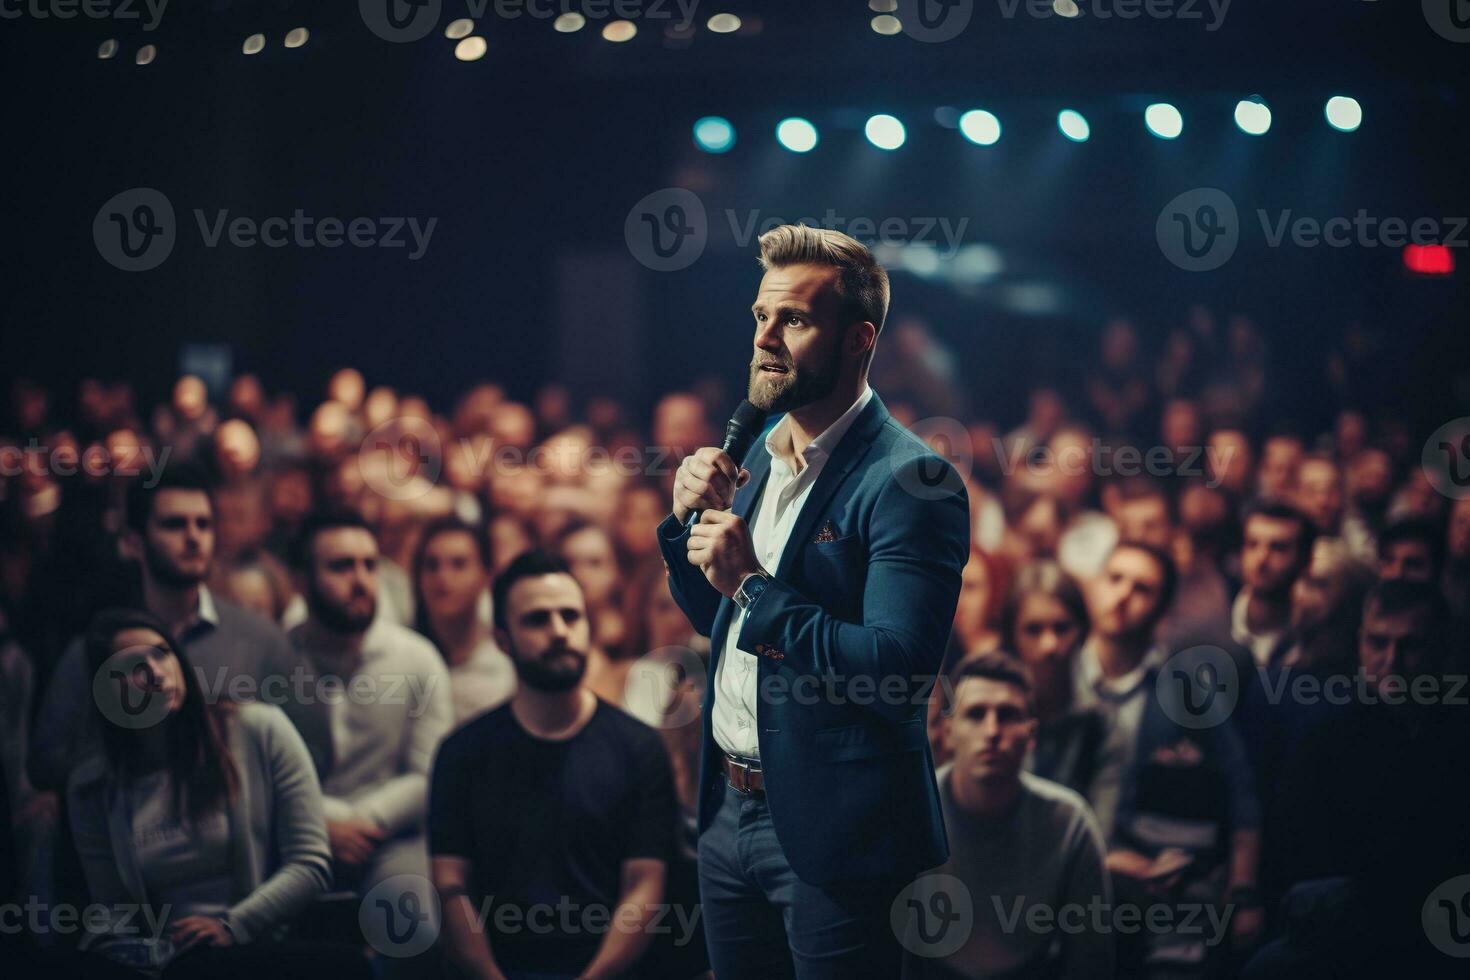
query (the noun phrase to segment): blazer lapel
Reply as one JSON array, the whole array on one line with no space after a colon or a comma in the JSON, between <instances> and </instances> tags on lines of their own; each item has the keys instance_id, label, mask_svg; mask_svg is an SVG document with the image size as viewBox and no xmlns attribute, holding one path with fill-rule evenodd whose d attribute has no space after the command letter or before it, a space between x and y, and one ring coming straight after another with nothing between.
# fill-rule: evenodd
<instances>
[{"instance_id":1,"label":"blazer lapel","mask_svg":"<svg viewBox=\"0 0 1470 980\"><path fill-rule=\"evenodd\" d=\"M875 391L872 398L837 445L812 488L794 525L775 576L782 579L787 578L792 563L810 541L816 521L824 512L833 494L847 476L868 453L883 423L890 415ZM843 534L851 533L851 528L843 528Z\"/></svg>"}]
</instances>

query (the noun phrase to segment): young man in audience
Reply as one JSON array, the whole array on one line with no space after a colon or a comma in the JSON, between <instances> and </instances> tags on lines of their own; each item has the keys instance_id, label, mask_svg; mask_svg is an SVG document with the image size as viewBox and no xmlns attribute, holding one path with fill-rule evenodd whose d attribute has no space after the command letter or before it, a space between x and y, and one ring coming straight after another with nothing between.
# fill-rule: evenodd
<instances>
[{"instance_id":1,"label":"young man in audience","mask_svg":"<svg viewBox=\"0 0 1470 980\"><path fill-rule=\"evenodd\" d=\"M307 620L290 632L290 641L304 664L308 682L299 687L307 699L324 703L329 722L327 743L310 746L321 777L327 828L338 886L364 892L399 873L428 877L428 860L424 837L428 782L434 752L454 723L449 679L443 660L427 640L407 628L377 617L379 544L362 518L350 513L320 513L308 518L301 528L295 557L308 610Z\"/></svg>"},{"instance_id":2,"label":"young man in audience","mask_svg":"<svg viewBox=\"0 0 1470 980\"><path fill-rule=\"evenodd\" d=\"M1293 584L1310 562L1315 531L1308 517L1284 503L1264 501L1251 505L1245 513L1241 554L1242 588L1234 602L1231 614L1231 639L1249 650L1258 668L1268 666L1285 653L1291 613L1291 596Z\"/></svg>"},{"instance_id":3,"label":"young man in audience","mask_svg":"<svg viewBox=\"0 0 1470 980\"><path fill-rule=\"evenodd\" d=\"M1377 536L1378 577L1382 581L1396 580L1413 581L1438 585L1441 580L1444 550L1442 533L1434 522L1421 518L1406 518L1390 524Z\"/></svg>"},{"instance_id":4,"label":"young man in audience","mask_svg":"<svg viewBox=\"0 0 1470 980\"><path fill-rule=\"evenodd\" d=\"M1098 813L1109 845L1108 863L1120 900L1145 905L1155 902L1161 889L1175 903L1228 903L1232 907L1231 932L1235 942L1244 946L1257 938L1264 923L1257 886L1259 850L1259 807L1244 746L1229 723L1200 727L1187 723L1166 707L1160 688L1181 682L1166 649L1155 644L1155 630L1173 594L1176 574L1170 557L1144 544L1121 544L1113 551L1093 592L1093 637L1084 649L1077 693L1078 704L1098 706L1107 721L1104 745L1088 799ZM1204 969L1217 950L1204 945L1200 935L1178 930L1136 936L1120 949L1120 958L1128 969ZM1242 681L1249 666L1235 666Z\"/></svg>"},{"instance_id":5,"label":"young man in audience","mask_svg":"<svg viewBox=\"0 0 1470 980\"><path fill-rule=\"evenodd\" d=\"M1022 770L1034 742L1038 723L1028 668L1008 654L996 652L975 655L959 664L953 683L954 712L941 723L952 762L936 773L951 854L938 873L958 879L969 894L975 922L963 944L945 956L924 956L921 931L904 937L910 954L903 976L916 979L1065 977L1071 980L1105 980L1114 976L1114 943L1110 922L1097 929L1087 910L1112 903L1103 839L1095 818L1081 797L1062 786ZM929 907L927 889L951 887L925 875L915 887L922 907ZM1034 928L1028 925L1036 907L1066 928Z\"/></svg>"},{"instance_id":6,"label":"young man in audience","mask_svg":"<svg viewBox=\"0 0 1470 980\"><path fill-rule=\"evenodd\" d=\"M443 950L461 976L498 980L601 980L613 977L662 977L643 962L657 922L677 932L697 910L661 908L677 818L672 778L663 745L656 732L597 698L584 683L591 632L583 592L565 563L537 549L521 555L495 580L494 601L497 640L515 661L520 683L512 702L474 719L445 741L434 768L429 822L434 884L443 902Z\"/></svg>"},{"instance_id":7,"label":"young man in audience","mask_svg":"<svg viewBox=\"0 0 1470 980\"><path fill-rule=\"evenodd\" d=\"M141 479L129 486L122 546L137 562L141 573L140 606L164 622L186 650L205 697L213 702L243 693L253 700L270 691L270 681L288 677L296 661L280 627L213 594L206 584L215 554L214 509L210 485L201 470L181 465L165 471L155 484ZM71 765L80 757L95 734L91 709L93 681L80 637L68 649L52 676L37 718L28 767L32 783L40 789L62 790ZM318 725L311 707L290 700L281 705L306 738Z\"/></svg>"}]
</instances>

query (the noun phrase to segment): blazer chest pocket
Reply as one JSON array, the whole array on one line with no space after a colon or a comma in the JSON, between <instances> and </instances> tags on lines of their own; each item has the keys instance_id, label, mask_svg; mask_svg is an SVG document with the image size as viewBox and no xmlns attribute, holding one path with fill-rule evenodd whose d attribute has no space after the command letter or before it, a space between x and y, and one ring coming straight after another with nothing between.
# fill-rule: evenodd
<instances>
[{"instance_id":1,"label":"blazer chest pocket","mask_svg":"<svg viewBox=\"0 0 1470 980\"><path fill-rule=\"evenodd\" d=\"M805 543L800 558L802 590L815 599L829 612L849 616L860 611L862 587L866 575L865 546L860 536L855 533L830 541Z\"/></svg>"}]
</instances>

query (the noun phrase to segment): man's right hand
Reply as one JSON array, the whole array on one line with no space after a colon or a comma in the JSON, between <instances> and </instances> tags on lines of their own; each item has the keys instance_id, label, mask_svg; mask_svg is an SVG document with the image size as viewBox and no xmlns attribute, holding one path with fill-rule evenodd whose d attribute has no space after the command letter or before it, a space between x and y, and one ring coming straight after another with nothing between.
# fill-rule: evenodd
<instances>
[{"instance_id":1,"label":"man's right hand","mask_svg":"<svg viewBox=\"0 0 1470 980\"><path fill-rule=\"evenodd\" d=\"M743 487L750 477L749 471L739 468L727 453L716 447L703 447L683 459L675 477L673 493L673 513L681 525L693 510L725 510L732 506L736 489Z\"/></svg>"},{"instance_id":2,"label":"man's right hand","mask_svg":"<svg viewBox=\"0 0 1470 980\"><path fill-rule=\"evenodd\" d=\"M327 821L329 843L334 859L342 864L355 866L368 863L384 836L383 832L374 824L361 820Z\"/></svg>"}]
</instances>

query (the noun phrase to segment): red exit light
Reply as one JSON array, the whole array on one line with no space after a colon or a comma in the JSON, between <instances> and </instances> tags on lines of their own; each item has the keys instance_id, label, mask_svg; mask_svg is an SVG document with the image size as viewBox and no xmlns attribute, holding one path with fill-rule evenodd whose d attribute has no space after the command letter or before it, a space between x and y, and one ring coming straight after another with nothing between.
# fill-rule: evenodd
<instances>
[{"instance_id":1,"label":"red exit light","mask_svg":"<svg viewBox=\"0 0 1470 980\"><path fill-rule=\"evenodd\" d=\"M1455 266L1454 256L1450 248L1442 244L1424 245L1409 244L1404 248L1403 259L1405 267L1412 273L1429 276L1446 276L1453 273Z\"/></svg>"}]
</instances>

